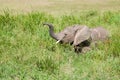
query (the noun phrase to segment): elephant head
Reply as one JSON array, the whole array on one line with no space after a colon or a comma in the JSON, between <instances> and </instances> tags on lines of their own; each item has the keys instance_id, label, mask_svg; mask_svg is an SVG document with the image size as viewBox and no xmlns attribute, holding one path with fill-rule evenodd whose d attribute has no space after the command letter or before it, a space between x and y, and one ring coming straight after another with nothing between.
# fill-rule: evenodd
<instances>
[{"instance_id":1,"label":"elephant head","mask_svg":"<svg viewBox=\"0 0 120 80\"><path fill-rule=\"evenodd\" d=\"M55 43L68 43L72 44L73 43L76 31L83 28L83 26L80 26L76 25L65 28L64 30L58 33L54 33L54 28L52 24L45 23L42 25L47 25L49 28L49 33L52 38L58 41Z\"/></svg>"}]
</instances>

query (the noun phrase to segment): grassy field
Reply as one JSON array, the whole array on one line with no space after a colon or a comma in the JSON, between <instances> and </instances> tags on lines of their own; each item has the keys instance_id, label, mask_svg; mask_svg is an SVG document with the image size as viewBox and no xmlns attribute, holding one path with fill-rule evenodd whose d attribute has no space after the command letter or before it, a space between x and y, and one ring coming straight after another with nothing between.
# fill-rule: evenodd
<instances>
[{"instance_id":1,"label":"grassy field","mask_svg":"<svg viewBox=\"0 0 120 80\"><path fill-rule=\"evenodd\" d=\"M41 3L46 11L43 10L43 8L40 12L39 9L36 11L31 12L24 14L19 14L13 15L12 6L16 6L15 8L19 10L21 10L19 9L24 10L19 7L17 7L19 3L15 0L13 0L13 3L8 0L0 0L3 4L1 5L2 14L0 14L0 80L119 80L120 78L120 31L119 33L120 27L120 13L119 9L120 9L118 5L120 2L119 0L105 0L104 5L111 5L113 6L108 6L109 10L105 10L108 8L102 9L99 4L103 5L103 0L97 2L97 0L92 0L92 2L91 3L86 0L84 0L81 4L85 5L84 4L84 3L88 5L88 10L84 11L84 8L80 8L76 5L76 7L72 9L74 11L70 11L70 10L69 6L72 5L79 4L80 6L79 0L75 0L76 2L72 0L70 0L72 2L68 4L68 6L59 11L56 7L65 6L65 4L68 0L62 0L61 2L58 0L46 0ZM71 25L78 24L82 25L84 24L90 27L102 26L107 29L110 33L110 41L105 43L106 44L101 44L96 48L90 51L85 54L80 54L78 57L74 51L72 46L65 44L59 45L61 44L55 44L56 41L51 38L48 33L48 28L43 26L44 25L41 24L45 22L48 22L53 24L55 27L55 31L58 32L60 31L66 27ZM55 4L59 3L59 5L53 6L49 8L43 6L46 5L51 4ZM10 3L6 5L10 7L6 10L2 9L5 8L6 1ZM92 4L96 4L94 3L98 3L97 7L94 7L90 5ZM65 13L66 13L65 10L62 14L58 14L65 9L67 12L68 10L67 14L63 14ZM81 11L75 12L73 12L77 10L81 9ZM12 4L15 3L16 5L9 6ZM25 1L21 0L21 4ZM39 5L36 1L36 6ZM50 13L54 13L54 15L52 14L48 14ZM71 12L70 15L68 12ZM32 4L35 2L31 2ZM51 12L48 11L51 10ZM112 3L107 3L110 2ZM54 11L55 8L55 13ZM19 12L22 13L21 11Z\"/></svg>"},{"instance_id":2,"label":"grassy field","mask_svg":"<svg viewBox=\"0 0 120 80\"><path fill-rule=\"evenodd\" d=\"M77 12L89 10L97 10L102 11L111 10L113 11L120 10L120 0L43 0L45 1L41 0L11 0L13 1L9 0L0 0L0 8L1 12L2 10L7 8L13 11L13 13L25 13L33 11L39 11L48 13L56 15L64 14L68 13L67 14L72 12L76 13Z\"/></svg>"}]
</instances>

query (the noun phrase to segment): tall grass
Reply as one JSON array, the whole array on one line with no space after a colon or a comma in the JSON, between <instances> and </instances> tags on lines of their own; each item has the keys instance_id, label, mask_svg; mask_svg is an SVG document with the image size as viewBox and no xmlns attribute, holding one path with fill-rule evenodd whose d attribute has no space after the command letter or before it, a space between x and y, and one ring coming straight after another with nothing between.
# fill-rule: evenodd
<instances>
[{"instance_id":1,"label":"tall grass","mask_svg":"<svg viewBox=\"0 0 120 80\"><path fill-rule=\"evenodd\" d=\"M3 80L17 80L15 79L22 80L55 80L82 80L114 80L118 80L120 77L120 66L119 68L120 62L120 31L119 33L120 27L120 13L119 11L113 12L107 11L105 12L91 11L76 13L74 13L70 15L64 15L57 17L44 13L36 12L32 12L27 14L23 14L13 15L6 11L5 10L4 14L0 15L0 79ZM58 32L65 28L65 27L76 24L85 25L89 26L90 27L102 26L109 30L111 36L109 41L104 44L100 44L97 49L93 49L93 50L83 55L76 55L72 48L72 46L66 44L62 45L58 44L55 44L55 40L54 40L49 36L48 32L48 28L43 26L44 25L41 24L45 22L48 22L53 24L55 27L55 31Z\"/></svg>"}]
</instances>

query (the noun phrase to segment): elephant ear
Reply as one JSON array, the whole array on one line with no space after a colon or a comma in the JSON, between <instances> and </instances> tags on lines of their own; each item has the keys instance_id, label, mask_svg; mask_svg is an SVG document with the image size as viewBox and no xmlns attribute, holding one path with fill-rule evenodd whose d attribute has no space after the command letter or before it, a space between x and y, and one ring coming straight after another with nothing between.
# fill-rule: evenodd
<instances>
[{"instance_id":1,"label":"elephant ear","mask_svg":"<svg viewBox=\"0 0 120 80\"><path fill-rule=\"evenodd\" d=\"M77 45L86 40L87 40L91 37L91 33L90 29L86 26L85 25L82 29L78 29L76 32L73 45Z\"/></svg>"}]
</instances>

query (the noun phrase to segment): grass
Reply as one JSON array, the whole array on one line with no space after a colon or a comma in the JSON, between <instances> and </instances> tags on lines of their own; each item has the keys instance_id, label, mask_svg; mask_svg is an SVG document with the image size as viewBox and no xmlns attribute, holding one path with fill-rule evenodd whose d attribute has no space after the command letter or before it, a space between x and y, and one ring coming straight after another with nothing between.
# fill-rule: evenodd
<instances>
[{"instance_id":1,"label":"grass","mask_svg":"<svg viewBox=\"0 0 120 80\"><path fill-rule=\"evenodd\" d=\"M76 13L77 12L89 10L92 10L90 9L95 10L104 11L109 10L113 11L120 10L120 1L118 0L43 0L45 1L41 0L28 0L30 1L26 0L11 0L13 1L9 0L0 0L0 15L2 12L2 10L8 8L13 11L14 15L16 12L16 14L20 13L24 14L22 13L26 13L34 11L39 11L48 13L56 15L60 15L60 14L62 15L67 13L68 14L72 12Z\"/></svg>"},{"instance_id":2,"label":"grass","mask_svg":"<svg viewBox=\"0 0 120 80\"><path fill-rule=\"evenodd\" d=\"M9 11L5 11L3 12L5 13L0 15L0 79L3 80L59 80L112 80L116 80L120 79L120 39L120 31L119 33L120 27L120 12L118 11L109 11L99 12L94 10L90 11L82 11L79 13L72 13L69 15L64 15L57 17L54 16L46 13L37 12L33 12L25 14L12 15ZM48 32L48 28L44 27L43 28L42 22L47 22L51 23L56 26L55 27L55 31L58 32L65 28L67 26L77 24L84 24L90 27L102 26L109 30L111 36L109 41L104 44L100 44L97 49L93 49L92 51L85 53L87 54L76 55L72 48L73 47L66 44L62 45L58 44L55 44L55 40L54 40L49 36Z\"/></svg>"}]
</instances>

